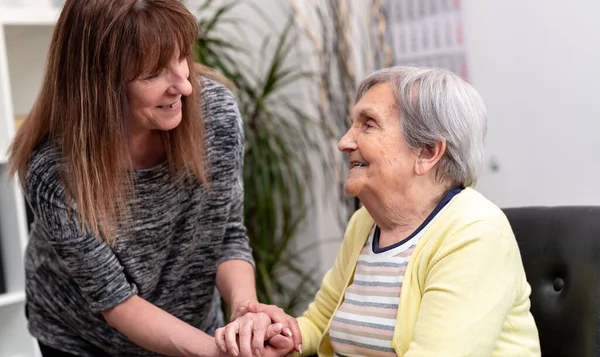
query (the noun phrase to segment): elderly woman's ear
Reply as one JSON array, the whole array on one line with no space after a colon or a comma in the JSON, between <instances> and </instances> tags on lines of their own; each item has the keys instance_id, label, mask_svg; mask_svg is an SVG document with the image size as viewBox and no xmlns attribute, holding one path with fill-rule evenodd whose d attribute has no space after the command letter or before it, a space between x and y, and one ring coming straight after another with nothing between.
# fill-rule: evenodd
<instances>
[{"instance_id":1,"label":"elderly woman's ear","mask_svg":"<svg viewBox=\"0 0 600 357\"><path fill-rule=\"evenodd\" d=\"M415 163L415 175L423 176L431 172L433 175L436 170L432 170L437 164L440 160L444 154L446 150L446 140L442 138L433 145L417 149L419 154Z\"/></svg>"}]
</instances>

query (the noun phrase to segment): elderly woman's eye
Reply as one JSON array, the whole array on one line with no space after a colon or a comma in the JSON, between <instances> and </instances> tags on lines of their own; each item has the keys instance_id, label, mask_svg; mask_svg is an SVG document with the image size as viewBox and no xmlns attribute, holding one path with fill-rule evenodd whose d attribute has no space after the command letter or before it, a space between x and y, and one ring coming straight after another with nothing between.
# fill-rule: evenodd
<instances>
[{"instance_id":1,"label":"elderly woman's eye","mask_svg":"<svg viewBox=\"0 0 600 357\"><path fill-rule=\"evenodd\" d=\"M375 124L373 120L371 119L369 120L368 120L364 123L364 127L368 129L370 128L374 128L375 126Z\"/></svg>"}]
</instances>

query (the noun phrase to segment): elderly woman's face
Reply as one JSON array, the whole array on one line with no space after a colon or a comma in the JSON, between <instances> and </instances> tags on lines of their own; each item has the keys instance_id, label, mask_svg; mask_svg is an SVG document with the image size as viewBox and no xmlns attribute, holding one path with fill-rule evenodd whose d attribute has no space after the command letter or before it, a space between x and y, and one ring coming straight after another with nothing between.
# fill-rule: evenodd
<instances>
[{"instance_id":1,"label":"elderly woman's face","mask_svg":"<svg viewBox=\"0 0 600 357\"><path fill-rule=\"evenodd\" d=\"M174 55L168 66L158 73L147 73L134 80L127 85L127 94L130 112L132 117L134 131L155 130L167 131L175 128L180 123L182 116L182 104L181 97L190 95L192 91L191 84L188 79L189 75L189 68L186 60L179 60L178 56Z\"/></svg>"},{"instance_id":2,"label":"elderly woman's face","mask_svg":"<svg viewBox=\"0 0 600 357\"><path fill-rule=\"evenodd\" d=\"M350 169L345 187L345 191L347 195L360 197L365 194L386 195L394 191L401 192L412 183L417 153L408 146L404 138L392 88L389 84L383 83L372 88L358 101L353 110L353 123L351 127L338 143L339 150L348 153Z\"/></svg>"}]
</instances>

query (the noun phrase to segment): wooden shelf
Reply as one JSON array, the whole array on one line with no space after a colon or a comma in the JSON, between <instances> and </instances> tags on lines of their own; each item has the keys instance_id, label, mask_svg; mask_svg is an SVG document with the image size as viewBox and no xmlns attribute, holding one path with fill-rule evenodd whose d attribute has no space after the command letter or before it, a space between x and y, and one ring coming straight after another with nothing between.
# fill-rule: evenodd
<instances>
[{"instance_id":1,"label":"wooden shelf","mask_svg":"<svg viewBox=\"0 0 600 357\"><path fill-rule=\"evenodd\" d=\"M19 116L14 118L14 124L15 132L20 127L26 118L25 116ZM0 165L4 165L8 163L8 156L4 153L0 153Z\"/></svg>"},{"instance_id":2,"label":"wooden shelf","mask_svg":"<svg viewBox=\"0 0 600 357\"><path fill-rule=\"evenodd\" d=\"M45 62L50 46L53 30L60 15L62 8L53 8L51 4L57 4L61 2L56 0L41 0L34 2L40 6L20 6L0 5L0 250L2 254L2 269L4 284L7 289L7 293L0 293L0 356L41 357L36 341L28 332L28 323L24 313L25 294L24 253L28 239L28 228L26 204L18 180L9 176L7 151L14 137L15 130L22 125L40 89L45 69ZM34 3L33 1L8 0L12 3ZM75 0L84 2L89 0Z\"/></svg>"},{"instance_id":3,"label":"wooden shelf","mask_svg":"<svg viewBox=\"0 0 600 357\"><path fill-rule=\"evenodd\" d=\"M20 117L15 117L14 122L15 131L20 127L26 118L25 116L18 116Z\"/></svg>"},{"instance_id":4,"label":"wooden shelf","mask_svg":"<svg viewBox=\"0 0 600 357\"><path fill-rule=\"evenodd\" d=\"M0 6L0 25L26 25L51 26L55 25L60 13L60 9L48 7L14 7Z\"/></svg>"},{"instance_id":5,"label":"wooden shelf","mask_svg":"<svg viewBox=\"0 0 600 357\"><path fill-rule=\"evenodd\" d=\"M0 308L4 306L6 306L19 303L25 301L25 293L24 291L20 291L18 292L12 292L10 293L0 294Z\"/></svg>"}]
</instances>

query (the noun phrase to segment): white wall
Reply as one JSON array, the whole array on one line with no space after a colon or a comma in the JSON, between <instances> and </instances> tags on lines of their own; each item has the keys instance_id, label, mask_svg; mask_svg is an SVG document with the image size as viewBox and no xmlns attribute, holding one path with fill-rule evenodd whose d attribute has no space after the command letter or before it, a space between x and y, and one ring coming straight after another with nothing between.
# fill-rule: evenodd
<instances>
[{"instance_id":1,"label":"white wall","mask_svg":"<svg viewBox=\"0 0 600 357\"><path fill-rule=\"evenodd\" d=\"M598 189L600 142L600 37L600 0L464 0L465 14L465 29L471 82L482 94L489 109L488 160L497 162L499 170L495 173L488 166L477 188L501 206L600 204L600 193Z\"/></svg>"}]
</instances>

